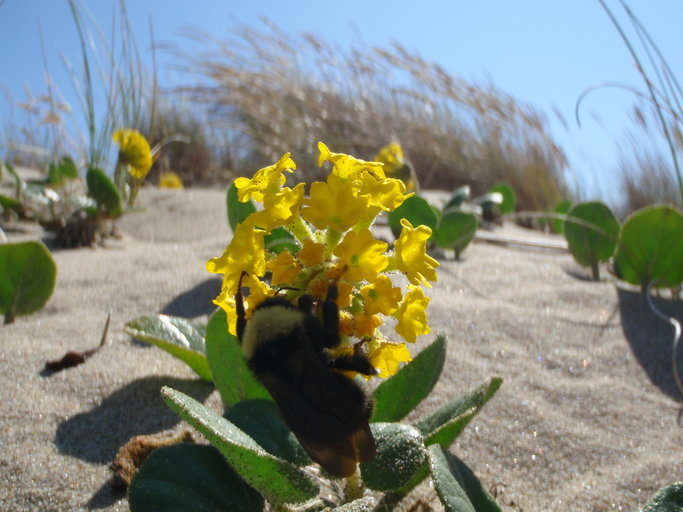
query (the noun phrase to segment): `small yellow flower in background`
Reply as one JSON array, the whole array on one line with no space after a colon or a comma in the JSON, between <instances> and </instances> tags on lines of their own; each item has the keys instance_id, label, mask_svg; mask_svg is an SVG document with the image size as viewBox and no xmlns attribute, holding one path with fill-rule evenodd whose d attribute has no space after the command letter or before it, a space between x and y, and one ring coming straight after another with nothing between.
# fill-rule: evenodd
<instances>
[{"instance_id":1,"label":"small yellow flower in background","mask_svg":"<svg viewBox=\"0 0 683 512\"><path fill-rule=\"evenodd\" d=\"M439 265L437 261L426 253L426 241L430 237L432 232L428 226L420 225L415 229L407 219L401 219L402 230L399 239L395 242L396 262L396 267L407 275L410 282L415 285L420 284L430 287L429 281L436 281L436 275L435 268Z\"/></svg>"},{"instance_id":2,"label":"small yellow flower in background","mask_svg":"<svg viewBox=\"0 0 683 512\"><path fill-rule=\"evenodd\" d=\"M113 135L113 140L119 147L119 162L128 166L130 174L140 181L144 179L151 168L153 162L150 145L144 136L136 130L129 129L117 130Z\"/></svg>"},{"instance_id":3,"label":"small yellow flower in background","mask_svg":"<svg viewBox=\"0 0 683 512\"><path fill-rule=\"evenodd\" d=\"M170 171L166 171L161 174L159 178L159 188L168 188L183 189L184 187L183 183L180 177L174 172Z\"/></svg>"},{"instance_id":4,"label":"small yellow flower in background","mask_svg":"<svg viewBox=\"0 0 683 512\"><path fill-rule=\"evenodd\" d=\"M282 172L287 172L292 173L296 166L289 153L285 153L275 164L261 169L255 173L251 179L240 177L235 180L235 185L238 190L238 201L245 202L252 198L259 202L263 202L265 195L278 192L287 179Z\"/></svg>"},{"instance_id":5,"label":"small yellow flower in background","mask_svg":"<svg viewBox=\"0 0 683 512\"><path fill-rule=\"evenodd\" d=\"M418 189L417 177L412 168L405 160L402 148L399 144L394 142L383 147L375 157L375 160L384 164L384 168L385 174L389 177L398 179L405 183L406 189L410 191Z\"/></svg>"},{"instance_id":6,"label":"small yellow flower in background","mask_svg":"<svg viewBox=\"0 0 683 512\"><path fill-rule=\"evenodd\" d=\"M272 259L267 264L267 269L272 272L272 276L271 281L273 285L283 285L281 284L293 285L300 271L301 267L296 258L287 250L285 250Z\"/></svg>"},{"instance_id":7,"label":"small yellow flower in background","mask_svg":"<svg viewBox=\"0 0 683 512\"><path fill-rule=\"evenodd\" d=\"M291 172L297 167L288 152L277 162L256 172L252 178L236 178L235 183L240 201L256 200L263 206L238 224L232 240L222 255L207 262L207 271L223 274L222 293L213 301L227 312L229 331L234 334L236 326L235 295L241 275L243 287L249 290L245 295L247 318L264 299L276 294L278 287L286 289L281 295L296 304L300 295L310 295L324 302L331 283L336 283L339 313L341 344L331 349L333 355L363 353L383 378L393 375L402 363L412 359L405 342L414 342L418 336L429 332L426 314L428 300L420 286L435 280L437 262L426 254L426 241L432 232L425 226L414 227L407 221L402 221L403 231L391 253L386 242L376 239L370 228L379 212L395 210L410 195L402 181L386 177L381 163L363 161L349 155L332 152L324 143L319 143L319 165L329 161L331 168L326 180L313 182L306 197L305 184L301 183L292 188L285 187L285 172ZM272 252L266 247L265 236L276 228L289 232L293 239L289 249ZM380 328L389 315L397 320L395 332L406 341L387 339ZM412 284L405 290L393 284L389 274L396 271L404 273Z\"/></svg>"},{"instance_id":8,"label":"small yellow flower in background","mask_svg":"<svg viewBox=\"0 0 683 512\"><path fill-rule=\"evenodd\" d=\"M418 335L429 334L430 330L427 321L426 312L426 308L429 302L429 298L425 296L421 288L418 286L408 285L409 292L404 297L398 309L393 315L398 321L395 328L396 332L409 342L414 343Z\"/></svg>"}]
</instances>

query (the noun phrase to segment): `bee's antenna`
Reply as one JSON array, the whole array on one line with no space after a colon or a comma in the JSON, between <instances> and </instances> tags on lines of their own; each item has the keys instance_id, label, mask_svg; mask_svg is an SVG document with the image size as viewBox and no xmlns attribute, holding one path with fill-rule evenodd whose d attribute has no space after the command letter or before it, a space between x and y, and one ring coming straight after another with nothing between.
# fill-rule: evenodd
<instances>
[{"instance_id":1,"label":"bee's antenna","mask_svg":"<svg viewBox=\"0 0 683 512\"><path fill-rule=\"evenodd\" d=\"M246 323L245 312L243 300L242 285L242 279L249 274L243 270L238 281L238 284L235 296L236 310L237 313L236 330L238 340L241 342Z\"/></svg>"}]
</instances>

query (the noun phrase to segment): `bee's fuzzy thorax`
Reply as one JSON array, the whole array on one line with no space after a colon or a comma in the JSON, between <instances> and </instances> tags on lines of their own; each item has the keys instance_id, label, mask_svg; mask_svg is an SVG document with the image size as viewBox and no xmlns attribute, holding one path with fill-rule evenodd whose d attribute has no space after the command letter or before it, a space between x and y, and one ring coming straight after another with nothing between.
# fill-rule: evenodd
<instances>
[{"instance_id":1,"label":"bee's fuzzy thorax","mask_svg":"<svg viewBox=\"0 0 683 512\"><path fill-rule=\"evenodd\" d=\"M304 320L304 315L300 310L280 305L274 305L255 310L251 318L247 322L242 341L242 350L246 360L250 360L258 347L271 340L284 337L301 326Z\"/></svg>"}]
</instances>

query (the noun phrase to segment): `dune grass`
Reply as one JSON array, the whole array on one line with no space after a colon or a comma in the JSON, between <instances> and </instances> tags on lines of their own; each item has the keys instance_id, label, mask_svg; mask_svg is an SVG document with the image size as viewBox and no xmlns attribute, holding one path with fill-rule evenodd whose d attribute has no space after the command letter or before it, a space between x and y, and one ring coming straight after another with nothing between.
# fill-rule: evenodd
<instances>
[{"instance_id":1,"label":"dune grass","mask_svg":"<svg viewBox=\"0 0 683 512\"><path fill-rule=\"evenodd\" d=\"M310 33L293 37L266 20L262 28L237 27L225 41L192 32L200 51L184 55L187 70L199 78L181 89L195 101L205 105L210 119L224 128L235 145L232 152L235 171L239 174L270 164L288 150L294 154L304 179L317 172L317 140L325 141L332 150L370 159L388 142L399 141L417 171L421 184L427 188L451 189L464 184L471 185L474 193L483 192L496 181L507 181L515 188L521 209L544 209L569 193L562 174L566 158L549 133L543 115L532 107L519 101L490 83L476 84L451 75L437 64L426 60L397 44L386 48L359 46L341 49Z\"/></svg>"}]
</instances>

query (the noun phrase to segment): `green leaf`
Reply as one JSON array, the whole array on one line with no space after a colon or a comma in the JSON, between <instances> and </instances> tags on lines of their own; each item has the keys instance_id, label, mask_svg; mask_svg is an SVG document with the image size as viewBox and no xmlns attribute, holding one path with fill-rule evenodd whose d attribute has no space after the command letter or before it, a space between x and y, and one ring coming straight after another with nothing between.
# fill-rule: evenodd
<instances>
[{"instance_id":1,"label":"green leaf","mask_svg":"<svg viewBox=\"0 0 683 512\"><path fill-rule=\"evenodd\" d=\"M300 246L295 237L286 229L282 227L277 227L264 237L264 245L266 250L278 254L287 249L292 254L296 254L300 248Z\"/></svg>"},{"instance_id":2,"label":"green leaf","mask_svg":"<svg viewBox=\"0 0 683 512\"><path fill-rule=\"evenodd\" d=\"M112 217L116 217L122 215L122 201L120 192L114 183L105 172L98 168L91 168L87 170L86 181L88 188L88 194L98 203L99 207Z\"/></svg>"},{"instance_id":3,"label":"green leaf","mask_svg":"<svg viewBox=\"0 0 683 512\"><path fill-rule=\"evenodd\" d=\"M34 241L0 244L0 313L5 314L5 323L13 323L15 316L30 314L42 308L51 296L55 286L57 270L56 265L49 251L42 242Z\"/></svg>"},{"instance_id":4,"label":"green leaf","mask_svg":"<svg viewBox=\"0 0 683 512\"><path fill-rule=\"evenodd\" d=\"M236 337L229 333L226 313L221 308L213 313L208 322L206 334L206 352L208 363L212 373L214 382L225 404L232 406L243 400L250 399L272 399L268 391L255 378L248 368L242 353L241 347Z\"/></svg>"},{"instance_id":5,"label":"green leaf","mask_svg":"<svg viewBox=\"0 0 683 512\"><path fill-rule=\"evenodd\" d=\"M206 408L200 403L185 394L167 387L162 387L162 394L168 405L182 418L204 435L221 453L244 480L261 493L271 504L298 503L314 498L319 492L317 484L310 477L290 463L268 453L250 437L223 417Z\"/></svg>"},{"instance_id":6,"label":"green leaf","mask_svg":"<svg viewBox=\"0 0 683 512\"><path fill-rule=\"evenodd\" d=\"M640 512L681 512L683 509L683 482L678 482L658 490L640 510Z\"/></svg>"},{"instance_id":7,"label":"green leaf","mask_svg":"<svg viewBox=\"0 0 683 512\"><path fill-rule=\"evenodd\" d=\"M67 180L78 178L78 170L73 160L69 156L65 156L57 163L51 163L49 166L47 181L50 185L54 185L58 186L63 184Z\"/></svg>"},{"instance_id":8,"label":"green leaf","mask_svg":"<svg viewBox=\"0 0 683 512\"><path fill-rule=\"evenodd\" d=\"M270 400L256 399L258 400L246 400L238 403L227 412L224 417L251 437L270 454L288 461L297 466L304 466L312 463L310 458L297 439L280 418L278 407Z\"/></svg>"},{"instance_id":9,"label":"green leaf","mask_svg":"<svg viewBox=\"0 0 683 512\"><path fill-rule=\"evenodd\" d=\"M231 229L234 232L238 224L242 222L250 215L257 210L251 200L244 202L239 202L238 197L237 189L233 181L228 189L226 197L228 221Z\"/></svg>"},{"instance_id":10,"label":"green leaf","mask_svg":"<svg viewBox=\"0 0 683 512\"><path fill-rule=\"evenodd\" d=\"M615 273L620 278L630 283L639 284L644 288L651 280L657 280L658 287L675 287L683 282L683 216L680 210L672 207L660 205L641 209L634 213L626 219L621 230L614 260Z\"/></svg>"},{"instance_id":11,"label":"green leaf","mask_svg":"<svg viewBox=\"0 0 683 512\"><path fill-rule=\"evenodd\" d=\"M562 214L566 215L572 207L572 202L566 199L559 202L555 206L552 211L553 213ZM555 233L561 234L564 233L564 220L560 219L551 218L550 221L552 229Z\"/></svg>"},{"instance_id":12,"label":"green leaf","mask_svg":"<svg viewBox=\"0 0 683 512\"><path fill-rule=\"evenodd\" d=\"M207 361L204 336L206 332L204 328L184 318L165 315L153 315L149 316L141 316L126 323L123 329L126 333L138 339L157 346L186 363L191 368L204 380L212 381L212 374Z\"/></svg>"},{"instance_id":13,"label":"green leaf","mask_svg":"<svg viewBox=\"0 0 683 512\"><path fill-rule=\"evenodd\" d=\"M265 504L263 497L246 483L227 463L218 450L211 446L191 444L178 444L160 448L151 453L140 468L133 480L128 492L128 499L131 512L211 512L224 511L247 512L261 512Z\"/></svg>"},{"instance_id":14,"label":"green leaf","mask_svg":"<svg viewBox=\"0 0 683 512\"><path fill-rule=\"evenodd\" d=\"M438 444L448 447L453 442L471 420L493 396L502 384L502 378L494 377L488 383L484 383L472 391L447 403L434 411L422 417L412 424L425 436L425 445Z\"/></svg>"},{"instance_id":15,"label":"green leaf","mask_svg":"<svg viewBox=\"0 0 683 512\"><path fill-rule=\"evenodd\" d=\"M614 251L619 230L619 223L607 205L601 202L595 201L576 204L569 212L564 225L564 234L569 246L569 250L580 265L591 267L594 279L599 280L599 261L605 261L611 257ZM575 222L571 219L579 219L581 223Z\"/></svg>"},{"instance_id":16,"label":"green leaf","mask_svg":"<svg viewBox=\"0 0 683 512\"><path fill-rule=\"evenodd\" d=\"M360 464L360 468L362 479L365 485L373 490L386 491L397 490L409 482L422 466L426 459L426 453L422 436L418 430L410 426L396 423L372 423L371 427L376 443L377 450L375 456L372 460Z\"/></svg>"},{"instance_id":17,"label":"green leaf","mask_svg":"<svg viewBox=\"0 0 683 512\"><path fill-rule=\"evenodd\" d=\"M456 189L447 203L444 207L444 211L453 208L459 208L464 202L470 198L471 192L469 185L465 185Z\"/></svg>"},{"instance_id":18,"label":"green leaf","mask_svg":"<svg viewBox=\"0 0 683 512\"><path fill-rule=\"evenodd\" d=\"M402 228L400 221L404 218L408 220L413 227L424 225L428 226L434 234L436 230L438 218L431 206L425 199L417 195L414 195L405 200L399 207L387 214L389 225L395 237L399 238Z\"/></svg>"},{"instance_id":19,"label":"green leaf","mask_svg":"<svg viewBox=\"0 0 683 512\"><path fill-rule=\"evenodd\" d=\"M486 490L468 466L455 456L448 452L442 446L436 445L427 449L431 475L437 493L447 512L498 512L502 510Z\"/></svg>"},{"instance_id":20,"label":"green leaf","mask_svg":"<svg viewBox=\"0 0 683 512\"><path fill-rule=\"evenodd\" d=\"M387 422L398 421L403 418L419 404L431 391L438 380L442 370L446 354L446 338L440 335L433 343L424 349L410 362L402 367L395 375L379 384L373 394L375 404L371 422Z\"/></svg>"},{"instance_id":21,"label":"green leaf","mask_svg":"<svg viewBox=\"0 0 683 512\"><path fill-rule=\"evenodd\" d=\"M458 210L451 209L444 212L439 224L436 235L436 241L439 246L443 248L454 248L457 258L474 238L478 225L478 220L475 215Z\"/></svg>"},{"instance_id":22,"label":"green leaf","mask_svg":"<svg viewBox=\"0 0 683 512\"><path fill-rule=\"evenodd\" d=\"M500 182L495 184L489 189L489 193L500 193L502 196L502 201L499 206L500 212L503 214L514 213L517 203L516 195L512 187L508 183Z\"/></svg>"}]
</instances>

